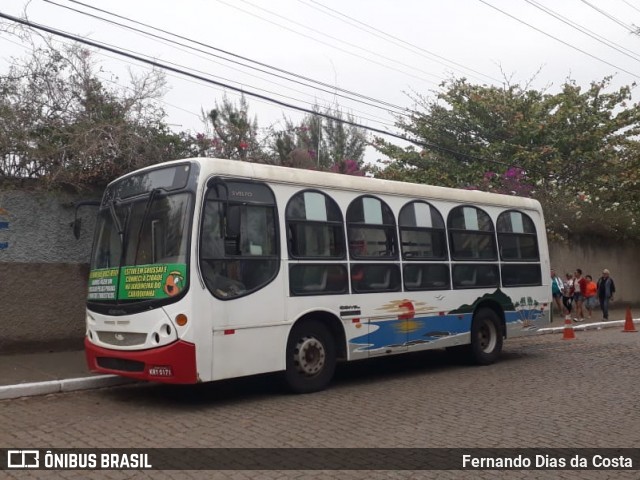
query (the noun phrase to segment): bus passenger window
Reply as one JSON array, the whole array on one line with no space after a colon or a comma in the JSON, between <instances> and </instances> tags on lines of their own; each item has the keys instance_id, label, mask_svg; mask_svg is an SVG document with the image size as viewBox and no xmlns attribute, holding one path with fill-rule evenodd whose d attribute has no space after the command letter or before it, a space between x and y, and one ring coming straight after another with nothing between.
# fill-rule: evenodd
<instances>
[{"instance_id":1,"label":"bus passenger window","mask_svg":"<svg viewBox=\"0 0 640 480\"><path fill-rule=\"evenodd\" d=\"M504 261L535 261L539 260L536 230L532 220L525 214L515 211L508 211L502 213L498 218L497 227L501 258Z\"/></svg>"},{"instance_id":2,"label":"bus passenger window","mask_svg":"<svg viewBox=\"0 0 640 480\"><path fill-rule=\"evenodd\" d=\"M342 214L336 202L329 196L321 192L311 191L304 191L294 195L289 201L286 210L287 234L289 253L292 258L309 259L333 258L340 259L345 258L344 232Z\"/></svg>"},{"instance_id":3,"label":"bus passenger window","mask_svg":"<svg viewBox=\"0 0 640 480\"><path fill-rule=\"evenodd\" d=\"M372 196L361 196L352 201L347 211L347 219L349 247L350 258L357 259L396 260L398 256L395 218L389 206L384 202Z\"/></svg>"},{"instance_id":4,"label":"bus passenger window","mask_svg":"<svg viewBox=\"0 0 640 480\"><path fill-rule=\"evenodd\" d=\"M277 220L274 195L267 186L259 183L218 180L212 183L206 194L200 242L200 263L204 281L210 292L219 299L227 299L243 296L259 289L270 283L278 272L279 262L277 235ZM226 198L236 195L241 199Z\"/></svg>"},{"instance_id":5,"label":"bus passenger window","mask_svg":"<svg viewBox=\"0 0 640 480\"><path fill-rule=\"evenodd\" d=\"M400 272L398 264L356 264L352 266L351 273L352 288L354 293L394 292L400 290Z\"/></svg>"},{"instance_id":6,"label":"bus passenger window","mask_svg":"<svg viewBox=\"0 0 640 480\"><path fill-rule=\"evenodd\" d=\"M293 296L304 295L341 294L348 292L347 271L346 266L342 265L320 264L299 264L291 266L290 271L290 292Z\"/></svg>"},{"instance_id":7,"label":"bus passenger window","mask_svg":"<svg viewBox=\"0 0 640 480\"><path fill-rule=\"evenodd\" d=\"M497 221L497 233L500 250L500 257L503 263L501 267L502 277L502 283L505 287L542 285L542 280L540 264L540 255L535 224L527 214L514 210L509 210L500 214Z\"/></svg>"},{"instance_id":8,"label":"bus passenger window","mask_svg":"<svg viewBox=\"0 0 640 480\"><path fill-rule=\"evenodd\" d=\"M497 264L458 264L453 266L453 284L454 288L462 289L471 288L491 288L499 286L499 276Z\"/></svg>"},{"instance_id":9,"label":"bus passenger window","mask_svg":"<svg viewBox=\"0 0 640 480\"><path fill-rule=\"evenodd\" d=\"M405 264L404 269L404 285L406 290L445 290L450 288L450 279L449 266L445 264Z\"/></svg>"},{"instance_id":10,"label":"bus passenger window","mask_svg":"<svg viewBox=\"0 0 640 480\"><path fill-rule=\"evenodd\" d=\"M422 260L447 259L446 237L444 221L437 209L428 203L419 201L413 201L404 206L400 212L399 219L400 232L402 255L405 260Z\"/></svg>"},{"instance_id":11,"label":"bus passenger window","mask_svg":"<svg viewBox=\"0 0 640 480\"><path fill-rule=\"evenodd\" d=\"M497 260L497 252L493 224L488 214L482 210L478 208L470 206L461 206L453 209L450 213L448 219L448 224L451 258L454 260Z\"/></svg>"}]
</instances>

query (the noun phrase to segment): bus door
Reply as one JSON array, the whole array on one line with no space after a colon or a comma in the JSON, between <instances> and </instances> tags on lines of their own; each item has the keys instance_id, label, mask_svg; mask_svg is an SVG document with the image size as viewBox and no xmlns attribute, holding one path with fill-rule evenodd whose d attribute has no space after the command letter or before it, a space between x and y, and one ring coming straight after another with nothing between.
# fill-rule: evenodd
<instances>
[{"instance_id":1,"label":"bus door","mask_svg":"<svg viewBox=\"0 0 640 480\"><path fill-rule=\"evenodd\" d=\"M274 339L285 337L277 328L265 328L285 324L283 274L280 265L276 204L273 192L266 184L257 182L214 178L209 181L204 204L200 243L200 265L206 287L216 300L216 308L224 314L214 322L214 358L229 360L225 365L213 363L214 378L226 378L276 369L274 365L281 360L283 350Z\"/></svg>"}]
</instances>

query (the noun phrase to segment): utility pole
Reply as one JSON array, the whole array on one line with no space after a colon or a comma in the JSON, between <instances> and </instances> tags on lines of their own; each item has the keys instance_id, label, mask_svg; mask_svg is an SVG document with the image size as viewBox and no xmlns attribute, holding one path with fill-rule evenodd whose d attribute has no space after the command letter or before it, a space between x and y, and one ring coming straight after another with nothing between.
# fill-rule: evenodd
<instances>
[{"instance_id":1,"label":"utility pole","mask_svg":"<svg viewBox=\"0 0 640 480\"><path fill-rule=\"evenodd\" d=\"M321 139L322 119L322 117L318 116L318 135L317 154L317 167L320 168L320 157Z\"/></svg>"}]
</instances>

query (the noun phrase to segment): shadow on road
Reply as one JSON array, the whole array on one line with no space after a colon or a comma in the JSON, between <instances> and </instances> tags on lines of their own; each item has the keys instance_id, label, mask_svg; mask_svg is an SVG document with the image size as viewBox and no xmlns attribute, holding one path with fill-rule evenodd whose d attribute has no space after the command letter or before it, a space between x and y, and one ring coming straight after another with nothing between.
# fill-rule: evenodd
<instances>
[{"instance_id":1,"label":"shadow on road","mask_svg":"<svg viewBox=\"0 0 640 480\"><path fill-rule=\"evenodd\" d=\"M117 402L137 402L149 407L154 405L179 409L186 408L220 406L231 403L246 402L294 395L288 391L280 373L273 373L193 385L171 385L155 383L139 383L121 387L106 389L102 393ZM491 366L481 367L470 365L463 356L443 350L431 350L429 351L396 355L338 364L330 389L352 388L375 382L384 382L394 379L416 377L426 375L452 374L456 372L479 368L491 368ZM516 361L523 357L522 352L504 351L498 364Z\"/></svg>"}]
</instances>

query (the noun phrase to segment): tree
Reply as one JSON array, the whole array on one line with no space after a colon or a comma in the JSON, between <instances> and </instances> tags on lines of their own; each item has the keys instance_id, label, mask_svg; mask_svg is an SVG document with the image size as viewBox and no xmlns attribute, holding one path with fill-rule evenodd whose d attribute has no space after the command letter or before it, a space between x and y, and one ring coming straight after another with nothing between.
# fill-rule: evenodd
<instances>
[{"instance_id":1,"label":"tree","mask_svg":"<svg viewBox=\"0 0 640 480\"><path fill-rule=\"evenodd\" d=\"M314 109L318 114L308 114L297 126L289 119L284 118L285 128L280 130L273 130L271 136L271 148L275 158L274 162L283 165L304 168L313 168L357 175L363 175L362 166L367 139L366 134L363 129L346 124L341 120L345 117L340 109L326 109L324 115L320 115L320 107L316 105ZM352 117L348 114L347 119L353 121Z\"/></svg>"},{"instance_id":2,"label":"tree","mask_svg":"<svg viewBox=\"0 0 640 480\"><path fill-rule=\"evenodd\" d=\"M530 196L542 201L551 233L562 236L573 233L625 236L637 231L636 220L640 212L640 199L638 188L640 109L637 104L631 104L631 87L626 86L609 93L610 78L606 78L583 89L571 80L566 81L559 92L554 94L515 85L500 87L472 85L462 79L445 82L441 91L433 101L422 96L415 97L420 109L407 119L399 119L398 126L415 142L433 146L420 149L414 146L402 148L381 139L375 141L376 148L390 158L387 167L377 172L377 176L464 188L475 188L503 193ZM621 205L629 215L622 215Z\"/></svg>"},{"instance_id":3,"label":"tree","mask_svg":"<svg viewBox=\"0 0 640 480\"><path fill-rule=\"evenodd\" d=\"M258 123L255 117L251 120L249 116L249 107L245 97L242 95L237 106L224 95L221 103L215 102L215 108L203 115L206 131L197 135L196 140L200 155L214 157L250 161L262 161L264 154L258 140Z\"/></svg>"},{"instance_id":4,"label":"tree","mask_svg":"<svg viewBox=\"0 0 640 480\"><path fill-rule=\"evenodd\" d=\"M55 49L48 39L36 39L23 35L22 40L32 41L34 52L29 58L14 60L7 74L0 75L0 175L39 178L51 185L68 185L78 188L89 186L103 186L116 177L134 169L173 158L184 151L185 145L181 137L172 133L163 121L164 113L158 102L164 91L165 81L162 72L153 71L140 75L130 74L129 85L125 87L106 87L114 79L101 79L93 52L76 44Z\"/></svg>"}]
</instances>

